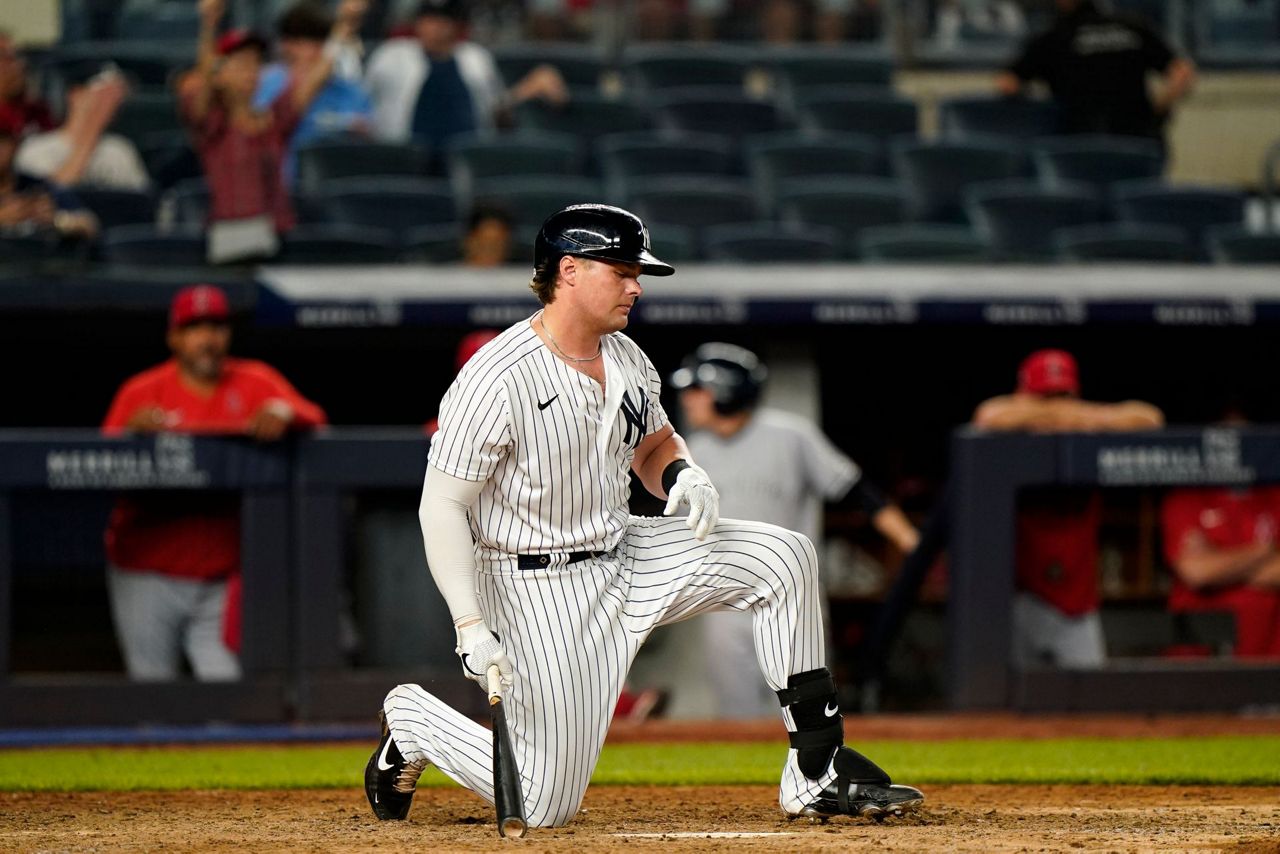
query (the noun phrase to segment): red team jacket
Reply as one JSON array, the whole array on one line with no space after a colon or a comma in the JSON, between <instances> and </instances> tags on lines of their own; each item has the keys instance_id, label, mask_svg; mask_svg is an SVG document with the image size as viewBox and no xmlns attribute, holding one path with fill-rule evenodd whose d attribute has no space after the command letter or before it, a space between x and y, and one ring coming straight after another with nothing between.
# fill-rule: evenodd
<instances>
[{"instance_id":1,"label":"red team jacket","mask_svg":"<svg viewBox=\"0 0 1280 854\"><path fill-rule=\"evenodd\" d=\"M1098 560L1099 555L1098 536L1101 520L1101 500L1098 494L1064 493L1050 496L1031 496L1019 503L1017 519L1016 570L1017 588L1033 594L1068 616L1077 617L1098 610L1099 604Z\"/></svg>"},{"instance_id":2,"label":"red team jacket","mask_svg":"<svg viewBox=\"0 0 1280 854\"><path fill-rule=\"evenodd\" d=\"M1179 557L1189 535L1198 531L1214 546L1222 548L1238 547L1258 542L1277 542L1280 538L1280 487L1260 487L1240 490L1220 488L1174 490L1166 496L1162 509L1162 525L1166 559L1172 566ZM1241 584L1196 590L1183 583L1175 574L1168 607L1173 611L1217 610L1233 612L1236 622L1236 655L1246 657L1280 657L1280 591Z\"/></svg>"},{"instance_id":3,"label":"red team jacket","mask_svg":"<svg viewBox=\"0 0 1280 854\"><path fill-rule=\"evenodd\" d=\"M114 508L106 534L107 555L112 564L123 569L154 572L191 579L221 579L238 573L240 562L239 502L235 495L199 492L167 494L161 497L122 496ZM128 419L142 406L158 406L168 414L167 431L197 433L243 433L252 415L267 401L278 398L291 406L295 414L291 429L303 430L327 423L324 410L301 395L279 372L258 360L226 358L223 375L213 395L206 398L190 390L181 381L175 359L135 375L120 387L102 426L107 436L124 434Z\"/></svg>"}]
</instances>

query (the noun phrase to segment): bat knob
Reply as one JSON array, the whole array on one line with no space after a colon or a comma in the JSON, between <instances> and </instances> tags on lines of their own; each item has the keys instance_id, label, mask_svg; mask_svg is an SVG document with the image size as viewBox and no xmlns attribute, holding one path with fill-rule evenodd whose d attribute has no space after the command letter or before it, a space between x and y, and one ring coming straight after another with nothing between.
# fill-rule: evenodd
<instances>
[{"instance_id":1,"label":"bat knob","mask_svg":"<svg viewBox=\"0 0 1280 854\"><path fill-rule=\"evenodd\" d=\"M525 821L518 817L508 817L500 822L499 827L500 836L507 838L522 838L525 834L527 829L527 825Z\"/></svg>"}]
</instances>

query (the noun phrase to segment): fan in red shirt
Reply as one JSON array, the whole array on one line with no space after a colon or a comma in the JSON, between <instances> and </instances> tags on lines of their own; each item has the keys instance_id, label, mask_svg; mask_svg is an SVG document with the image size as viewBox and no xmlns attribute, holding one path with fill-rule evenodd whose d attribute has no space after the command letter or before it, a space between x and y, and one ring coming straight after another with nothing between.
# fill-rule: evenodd
<instances>
[{"instance_id":1,"label":"fan in red shirt","mask_svg":"<svg viewBox=\"0 0 1280 854\"><path fill-rule=\"evenodd\" d=\"M111 515L106 540L113 614L129 675L138 680L164 680L178 677L183 650L198 679L238 679L238 630L232 631L230 648L223 637L224 629L238 629L238 600L227 609L229 585L237 589L240 565L239 501L233 493L195 492L121 497ZM327 423L324 411L303 396L273 368L256 360L230 358L229 304L223 290L204 284L179 291L171 305L168 342L174 358L130 378L118 391L102 426L105 434L169 431L209 434L248 435L262 441L275 441L292 431L306 430Z\"/></svg>"},{"instance_id":2,"label":"fan in red shirt","mask_svg":"<svg viewBox=\"0 0 1280 854\"><path fill-rule=\"evenodd\" d=\"M1215 488L1173 490L1166 496L1162 508L1162 525L1166 559L1175 573L1167 607L1174 612L1201 611L1226 611L1234 615L1236 631L1235 654L1241 657L1280 658L1280 554L1277 550L1280 529L1280 487L1268 486L1243 489Z\"/></svg>"},{"instance_id":3,"label":"fan in red shirt","mask_svg":"<svg viewBox=\"0 0 1280 854\"><path fill-rule=\"evenodd\" d=\"M1056 489L1053 493L1027 493L1019 503L1016 554L1016 592L1013 613L1014 635L1013 659L1020 667L1049 664L1066 667L1097 667L1105 662L1105 647L1098 610L1098 535L1101 519L1101 501L1096 492L1081 493ZM1019 367L1017 392L987 400L974 412L973 425L990 430L1041 432L1082 432L1156 429L1164 425L1163 413L1146 402L1095 403L1081 400L1078 365L1069 352L1049 349L1030 354Z\"/></svg>"}]
</instances>

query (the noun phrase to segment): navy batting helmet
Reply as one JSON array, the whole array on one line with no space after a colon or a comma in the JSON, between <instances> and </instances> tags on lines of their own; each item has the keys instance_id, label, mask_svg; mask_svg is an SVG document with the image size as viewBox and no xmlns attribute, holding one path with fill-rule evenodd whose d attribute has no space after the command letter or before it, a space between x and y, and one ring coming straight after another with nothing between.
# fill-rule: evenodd
<instances>
[{"instance_id":1,"label":"navy batting helmet","mask_svg":"<svg viewBox=\"0 0 1280 854\"><path fill-rule=\"evenodd\" d=\"M674 268L652 255L648 230L638 216L621 208L600 204L577 204L561 209L546 219L535 240L535 269L567 255L642 265L642 273L658 276L674 274Z\"/></svg>"},{"instance_id":2,"label":"navy batting helmet","mask_svg":"<svg viewBox=\"0 0 1280 854\"><path fill-rule=\"evenodd\" d=\"M693 354L686 357L681 366L669 378L670 387L679 390L694 387L704 388L712 393L715 410L722 415L734 414L754 406L757 402L768 373L767 368L754 353L744 348L726 343L712 342L701 345Z\"/></svg>"}]
</instances>

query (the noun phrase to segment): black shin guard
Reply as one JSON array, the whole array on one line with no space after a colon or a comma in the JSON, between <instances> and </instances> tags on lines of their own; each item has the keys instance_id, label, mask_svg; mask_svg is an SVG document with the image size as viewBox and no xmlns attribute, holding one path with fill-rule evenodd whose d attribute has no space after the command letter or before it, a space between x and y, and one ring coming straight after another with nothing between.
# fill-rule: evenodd
<instances>
[{"instance_id":1,"label":"black shin guard","mask_svg":"<svg viewBox=\"0 0 1280 854\"><path fill-rule=\"evenodd\" d=\"M830 672L825 667L788 676L788 688L776 692L781 705L790 709L797 729L789 733L791 746L799 752L797 758L801 772L811 779L817 779L826 771L835 753L843 745L843 728L838 699Z\"/></svg>"}]
</instances>

